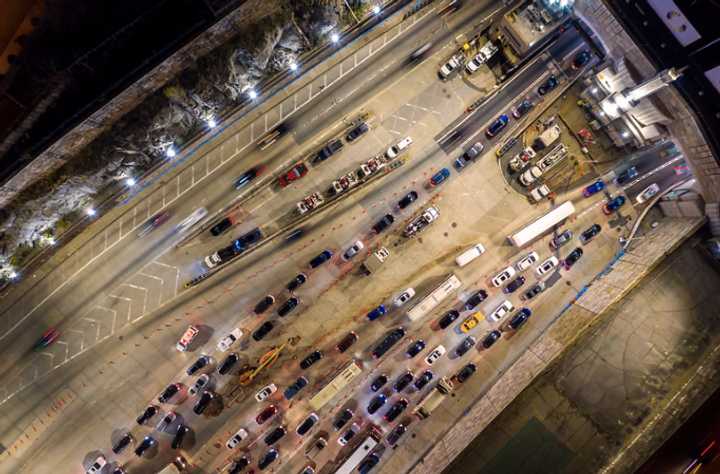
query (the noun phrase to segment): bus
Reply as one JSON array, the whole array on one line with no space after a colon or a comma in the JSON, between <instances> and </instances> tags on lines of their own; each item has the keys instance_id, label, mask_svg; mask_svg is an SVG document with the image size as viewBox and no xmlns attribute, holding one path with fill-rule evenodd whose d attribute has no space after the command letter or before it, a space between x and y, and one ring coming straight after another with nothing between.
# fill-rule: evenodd
<instances>
[{"instance_id":1,"label":"bus","mask_svg":"<svg viewBox=\"0 0 720 474\"><path fill-rule=\"evenodd\" d=\"M333 398L362 372L360 365L354 360L348 365L316 394L308 401L313 410L319 410Z\"/></svg>"},{"instance_id":2,"label":"bus","mask_svg":"<svg viewBox=\"0 0 720 474\"><path fill-rule=\"evenodd\" d=\"M381 439L381 435L376 428L372 428L368 436L353 452L335 472L335 474L351 474L379 443Z\"/></svg>"},{"instance_id":3,"label":"bus","mask_svg":"<svg viewBox=\"0 0 720 474\"><path fill-rule=\"evenodd\" d=\"M424 317L433 310L446 298L454 291L460 288L462 282L452 273L446 280L428 295L410 309L407 313L408 318L412 321L415 321Z\"/></svg>"},{"instance_id":4,"label":"bus","mask_svg":"<svg viewBox=\"0 0 720 474\"><path fill-rule=\"evenodd\" d=\"M555 208L546 214L540 217L514 234L508 237L508 240L514 245L518 247L522 247L554 228L557 225L575 213L575 209L571 201L566 202Z\"/></svg>"}]
</instances>

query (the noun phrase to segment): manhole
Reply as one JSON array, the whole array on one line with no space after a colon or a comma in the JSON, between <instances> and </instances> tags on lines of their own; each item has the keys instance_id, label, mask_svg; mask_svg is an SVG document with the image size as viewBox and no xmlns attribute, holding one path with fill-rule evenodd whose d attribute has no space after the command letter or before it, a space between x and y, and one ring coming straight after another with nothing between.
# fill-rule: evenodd
<instances>
[{"instance_id":1,"label":"manhole","mask_svg":"<svg viewBox=\"0 0 720 474\"><path fill-rule=\"evenodd\" d=\"M458 224L456 222L452 222L454 223L451 223L451 227L456 228Z\"/></svg>"}]
</instances>

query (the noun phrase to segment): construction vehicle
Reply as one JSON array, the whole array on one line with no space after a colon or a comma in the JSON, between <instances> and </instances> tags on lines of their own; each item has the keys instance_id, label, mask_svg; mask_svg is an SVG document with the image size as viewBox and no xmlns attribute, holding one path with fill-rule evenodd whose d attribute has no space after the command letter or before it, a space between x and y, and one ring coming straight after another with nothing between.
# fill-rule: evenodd
<instances>
[{"instance_id":1,"label":"construction vehicle","mask_svg":"<svg viewBox=\"0 0 720 474\"><path fill-rule=\"evenodd\" d=\"M369 275L377 270L390 256L390 252L385 247L381 247L376 251L369 254L362 264L362 267L366 274Z\"/></svg>"},{"instance_id":2,"label":"construction vehicle","mask_svg":"<svg viewBox=\"0 0 720 474\"><path fill-rule=\"evenodd\" d=\"M439 211L436 206L431 206L424 211L418 216L413 219L406 227L403 233L404 237L410 237L421 231L434 221L439 217Z\"/></svg>"},{"instance_id":3,"label":"construction vehicle","mask_svg":"<svg viewBox=\"0 0 720 474\"><path fill-rule=\"evenodd\" d=\"M320 206L324 203L324 199L319 192L313 192L313 193L304 198L299 202L296 205L299 212L302 215Z\"/></svg>"}]
</instances>

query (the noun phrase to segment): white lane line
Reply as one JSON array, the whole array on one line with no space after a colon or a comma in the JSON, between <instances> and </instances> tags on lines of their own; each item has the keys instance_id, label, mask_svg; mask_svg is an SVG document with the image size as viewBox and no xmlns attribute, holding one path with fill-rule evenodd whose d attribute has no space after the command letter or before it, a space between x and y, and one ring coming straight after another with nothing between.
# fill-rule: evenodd
<instances>
[{"instance_id":1,"label":"white lane line","mask_svg":"<svg viewBox=\"0 0 720 474\"><path fill-rule=\"evenodd\" d=\"M142 276L160 281L161 284L164 284L164 280L162 278L144 273L142 272L140 272L136 275Z\"/></svg>"}]
</instances>

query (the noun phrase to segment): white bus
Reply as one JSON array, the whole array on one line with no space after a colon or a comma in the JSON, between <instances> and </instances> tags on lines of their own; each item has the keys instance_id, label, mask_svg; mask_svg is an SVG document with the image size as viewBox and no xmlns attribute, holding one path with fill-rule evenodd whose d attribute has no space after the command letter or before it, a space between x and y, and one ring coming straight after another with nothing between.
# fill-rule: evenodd
<instances>
[{"instance_id":1,"label":"white bus","mask_svg":"<svg viewBox=\"0 0 720 474\"><path fill-rule=\"evenodd\" d=\"M408 318L412 321L420 319L424 317L433 310L447 297L454 291L460 288L462 282L452 273L443 283L409 310L407 313Z\"/></svg>"},{"instance_id":2,"label":"white bus","mask_svg":"<svg viewBox=\"0 0 720 474\"><path fill-rule=\"evenodd\" d=\"M308 401L313 410L319 410L349 384L354 379L363 371L356 361L353 361L347 366L315 395Z\"/></svg>"},{"instance_id":3,"label":"white bus","mask_svg":"<svg viewBox=\"0 0 720 474\"><path fill-rule=\"evenodd\" d=\"M335 474L351 474L379 443L381 436L375 429L372 429L367 438L363 442L345 461L335 472Z\"/></svg>"},{"instance_id":4,"label":"white bus","mask_svg":"<svg viewBox=\"0 0 720 474\"><path fill-rule=\"evenodd\" d=\"M529 224L514 234L508 237L508 240L517 247L522 247L542 235L551 230L557 225L575 213L575 209L571 201L567 201Z\"/></svg>"}]
</instances>

